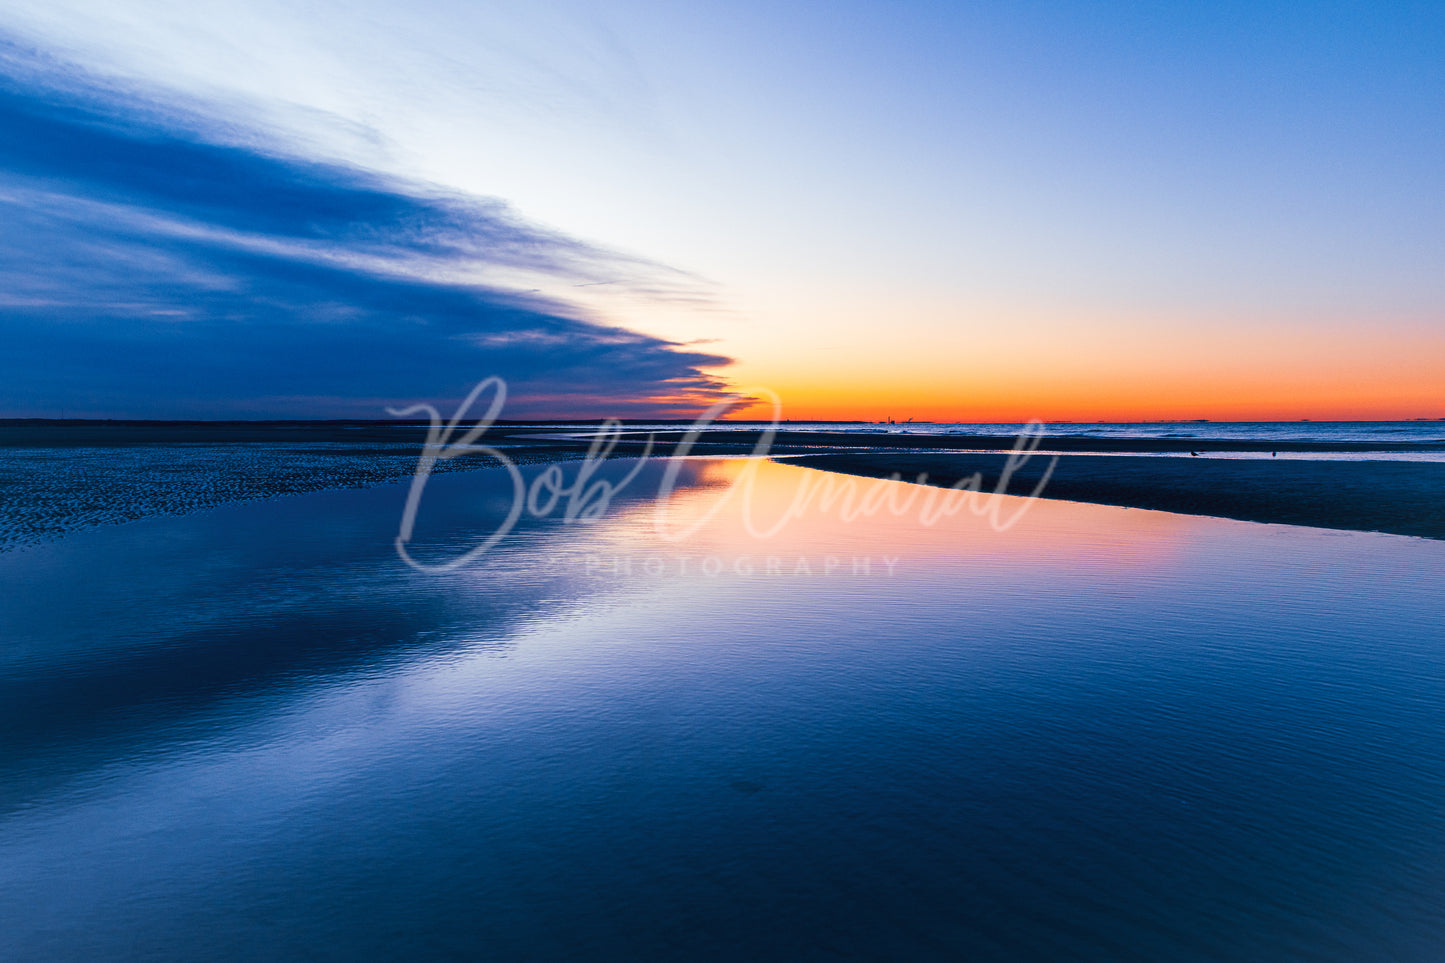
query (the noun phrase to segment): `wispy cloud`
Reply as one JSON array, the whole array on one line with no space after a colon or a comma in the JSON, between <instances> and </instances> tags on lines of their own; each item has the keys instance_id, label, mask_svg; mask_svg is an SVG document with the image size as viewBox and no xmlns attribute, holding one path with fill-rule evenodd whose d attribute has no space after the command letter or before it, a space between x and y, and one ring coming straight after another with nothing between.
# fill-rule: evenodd
<instances>
[{"instance_id":1,"label":"wispy cloud","mask_svg":"<svg viewBox=\"0 0 1445 963\"><path fill-rule=\"evenodd\" d=\"M728 363L720 356L599 322L566 303L520 291L525 277L581 286L624 279L633 293L683 303L707 294L686 275L524 223L501 202L388 179L353 167L292 157L254 132L229 126L180 101L124 90L10 44L0 47L0 288L0 328L7 348L0 358L0 414L86 413L137 416L377 416L379 403L457 398L484 375L501 374L512 383L516 404L508 413L678 412L710 401L723 386L708 370Z\"/></svg>"}]
</instances>

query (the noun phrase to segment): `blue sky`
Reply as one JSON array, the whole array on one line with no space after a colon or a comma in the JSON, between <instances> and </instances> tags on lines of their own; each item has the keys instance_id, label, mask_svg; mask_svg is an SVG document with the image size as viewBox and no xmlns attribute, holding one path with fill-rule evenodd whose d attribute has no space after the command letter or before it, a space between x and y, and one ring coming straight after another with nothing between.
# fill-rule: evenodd
<instances>
[{"instance_id":1,"label":"blue sky","mask_svg":"<svg viewBox=\"0 0 1445 963\"><path fill-rule=\"evenodd\" d=\"M662 398L694 408L723 382L773 386L798 417L918 413L939 417L1438 415L1445 349L1445 8L1429 4L982 4L330 3L24 2L10 5L7 104L53 125L39 134L10 118L2 177L12 224L4 249L12 343L3 413L250 414L373 414L383 403L453 398L488 373L508 376L531 414L638 413Z\"/></svg>"}]
</instances>

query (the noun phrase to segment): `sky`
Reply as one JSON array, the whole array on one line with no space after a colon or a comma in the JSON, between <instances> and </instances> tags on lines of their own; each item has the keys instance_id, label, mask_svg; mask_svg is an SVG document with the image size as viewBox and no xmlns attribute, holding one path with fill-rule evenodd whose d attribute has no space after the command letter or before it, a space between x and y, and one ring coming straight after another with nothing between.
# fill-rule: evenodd
<instances>
[{"instance_id":1,"label":"sky","mask_svg":"<svg viewBox=\"0 0 1445 963\"><path fill-rule=\"evenodd\" d=\"M488 374L508 379L508 416L686 416L731 393L777 392L787 418L952 421L1445 417L1445 8L1437 3L921 3L377 2L11 0L0 20L0 416L179 417L384 417L385 406L455 400Z\"/></svg>"}]
</instances>

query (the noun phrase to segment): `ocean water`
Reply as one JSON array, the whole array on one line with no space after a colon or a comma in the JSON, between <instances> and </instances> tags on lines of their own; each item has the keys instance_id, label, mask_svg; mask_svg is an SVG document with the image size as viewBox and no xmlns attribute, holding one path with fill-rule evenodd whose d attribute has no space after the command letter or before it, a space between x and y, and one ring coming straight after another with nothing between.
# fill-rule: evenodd
<instances>
[{"instance_id":1,"label":"ocean water","mask_svg":"<svg viewBox=\"0 0 1445 963\"><path fill-rule=\"evenodd\" d=\"M392 548L408 489L398 484L237 503L77 532L0 554L0 957L7 959L810 959L1439 961L1445 926L1445 543L1012 498L968 501L894 482L851 481L876 512L845 519L839 502L778 522L821 473L785 464L692 459L662 513L655 494L664 466L646 466L598 512L597 487L574 520L525 512L492 549L447 572L411 569ZM507 474L486 469L432 478L420 503L413 554L427 565L459 559L499 529L515 502ZM634 465L621 462L594 477L618 482Z\"/></svg>"},{"instance_id":2,"label":"ocean water","mask_svg":"<svg viewBox=\"0 0 1445 963\"><path fill-rule=\"evenodd\" d=\"M1408 446L1413 444L1434 445L1445 443L1445 419L1405 421L1175 422L1043 422L1040 428L1018 423L920 423L886 424L819 422L788 422L780 426L788 430L833 432L853 434L912 434L1004 437L1015 436L1027 430L1040 431L1046 436L1112 439L1212 439L1265 442L1369 443ZM677 424L628 425L630 431L679 430ZM717 423L709 427L719 429L757 430L758 423L737 424Z\"/></svg>"}]
</instances>

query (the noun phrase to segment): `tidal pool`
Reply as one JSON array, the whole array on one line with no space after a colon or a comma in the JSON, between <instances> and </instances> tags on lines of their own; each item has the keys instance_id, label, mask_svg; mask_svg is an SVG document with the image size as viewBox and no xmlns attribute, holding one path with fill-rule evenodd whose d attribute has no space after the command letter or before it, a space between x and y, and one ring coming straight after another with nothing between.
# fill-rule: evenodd
<instances>
[{"instance_id":1,"label":"tidal pool","mask_svg":"<svg viewBox=\"0 0 1445 963\"><path fill-rule=\"evenodd\" d=\"M1028 508L1003 532L968 509L924 524L920 489L885 481L896 508L845 521L838 506L804 512L764 540L747 529L770 527L815 471L773 461L691 460L681 466L663 533L657 527L660 465L646 465L591 524L525 512L492 549L450 572L416 571L393 550L407 486L313 493L95 529L0 553L0 957L11 959L809 959L1438 961L1445 940L1445 543L1005 497L995 522ZM512 506L512 482L498 469L432 478L409 547L426 564L457 558L497 529ZM618 480L635 466L621 461L596 476ZM754 471L750 498L732 483Z\"/></svg>"}]
</instances>

